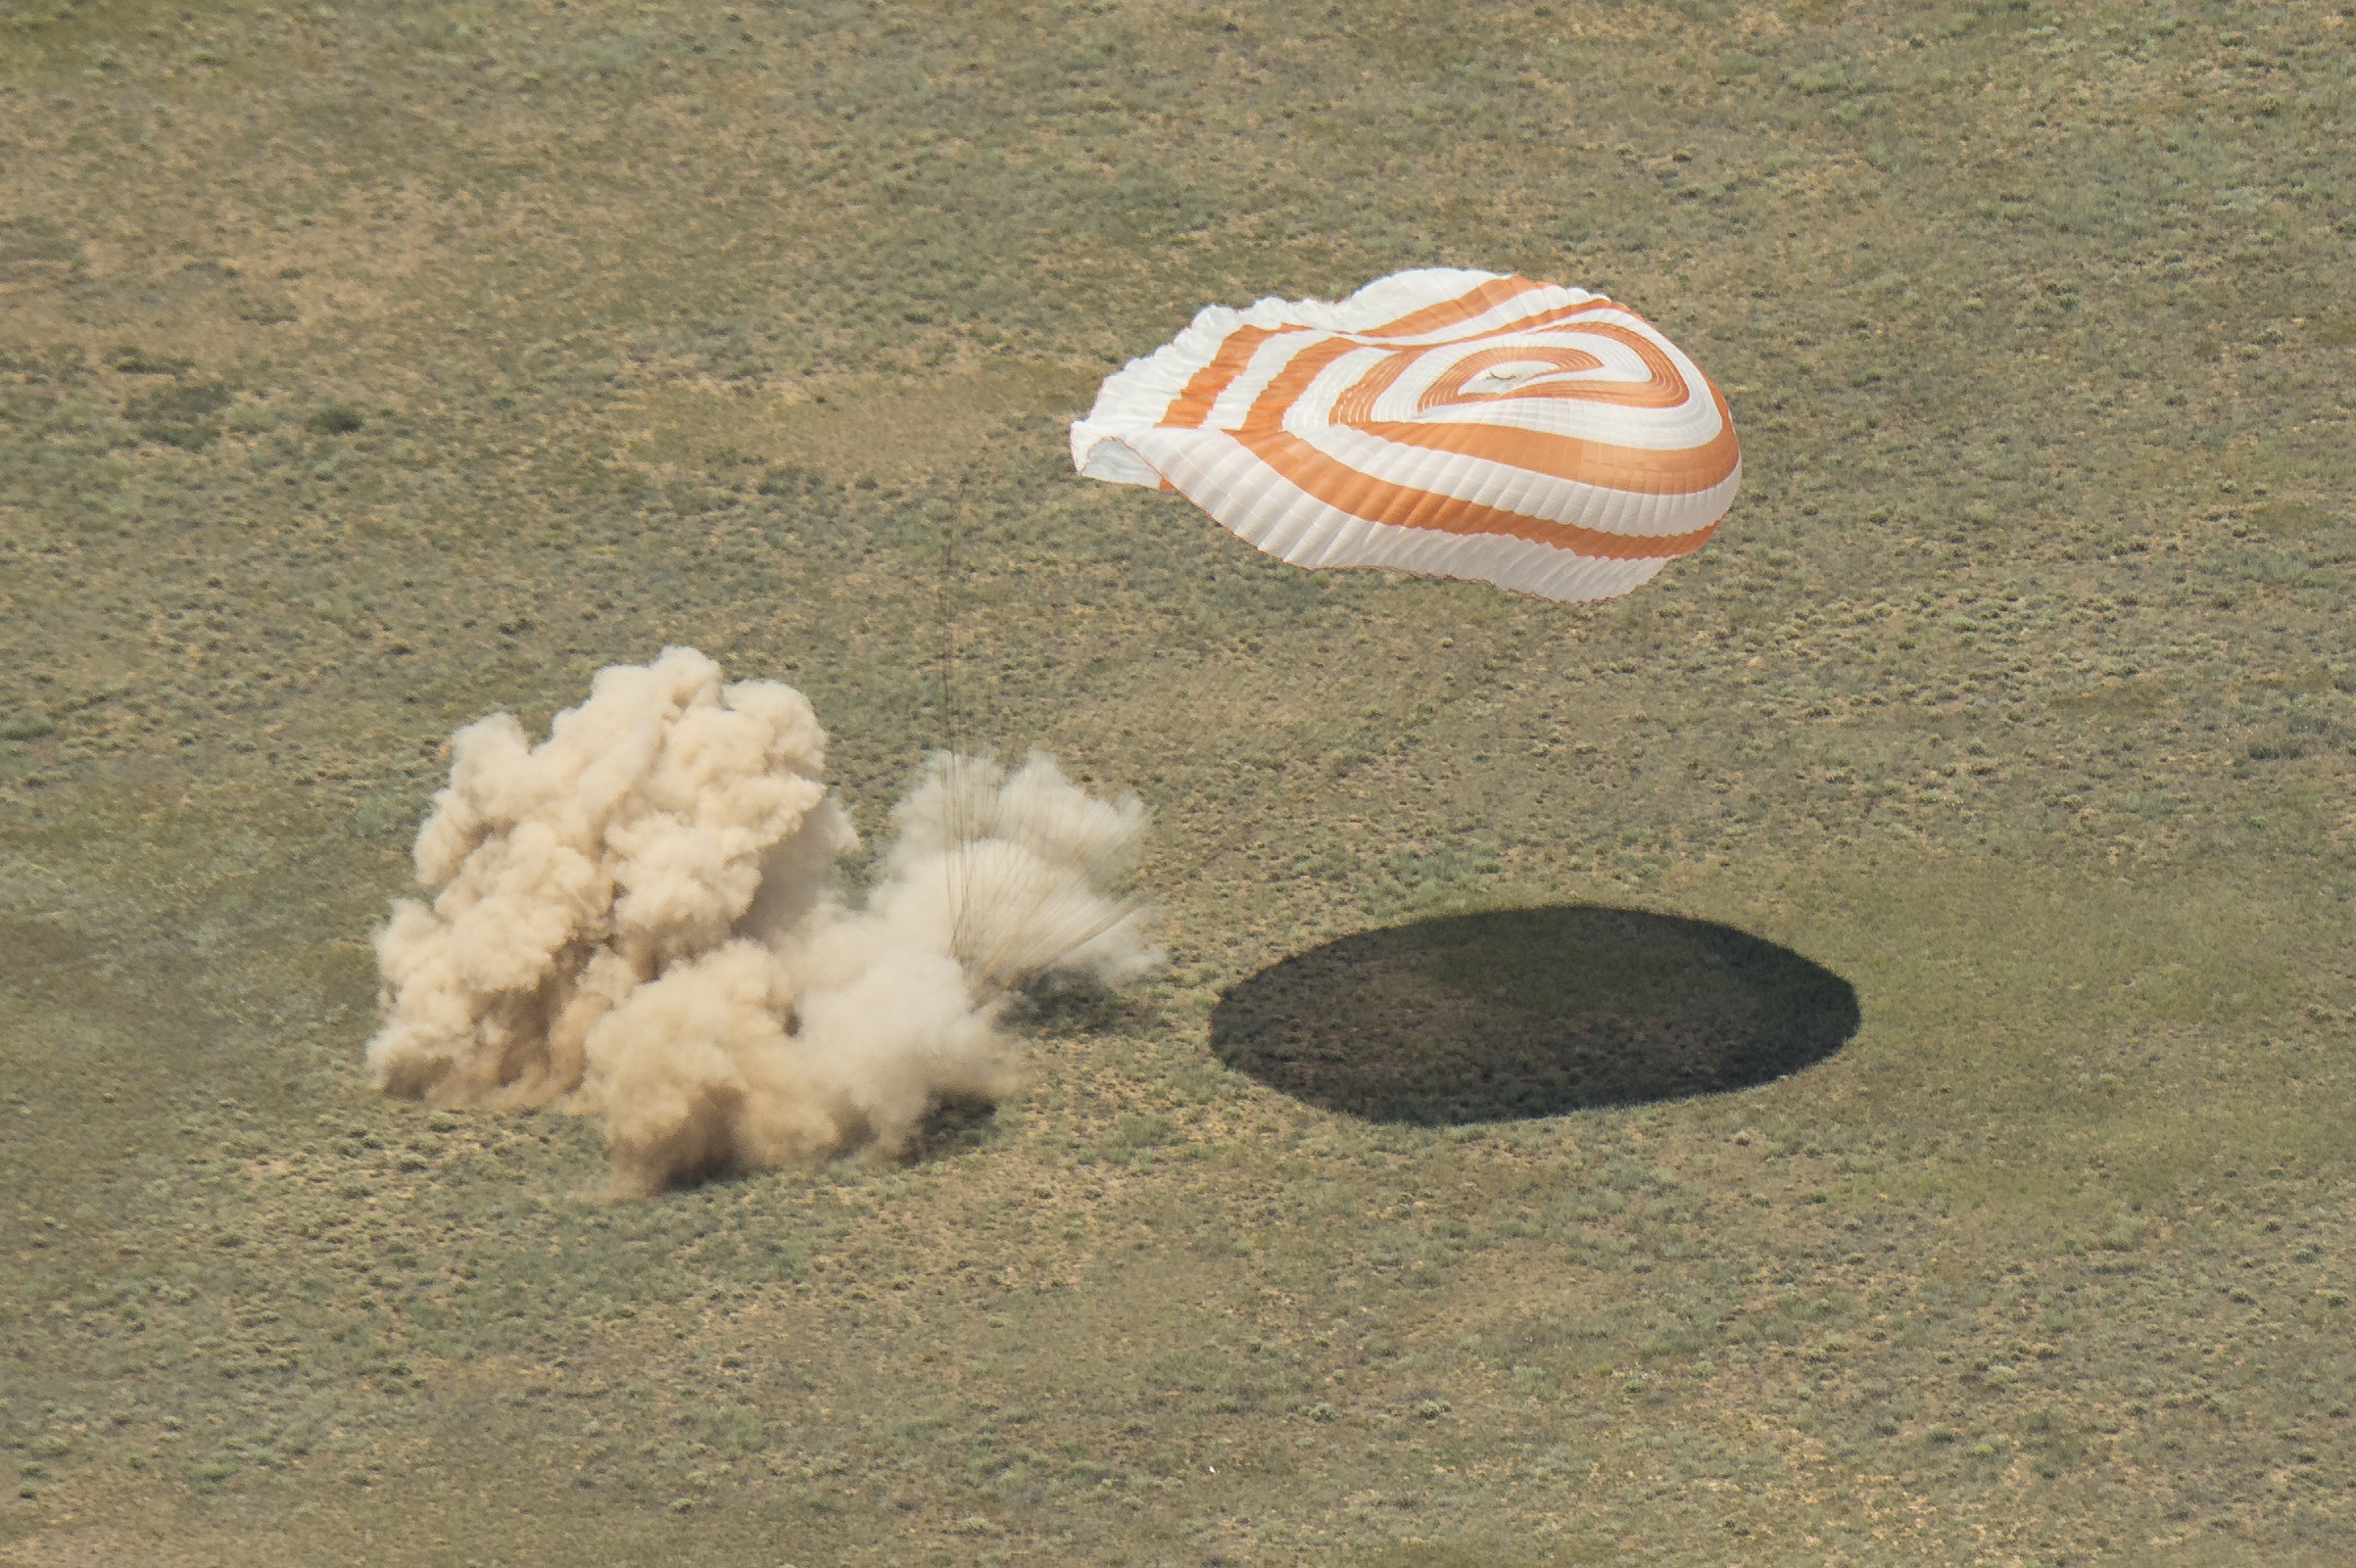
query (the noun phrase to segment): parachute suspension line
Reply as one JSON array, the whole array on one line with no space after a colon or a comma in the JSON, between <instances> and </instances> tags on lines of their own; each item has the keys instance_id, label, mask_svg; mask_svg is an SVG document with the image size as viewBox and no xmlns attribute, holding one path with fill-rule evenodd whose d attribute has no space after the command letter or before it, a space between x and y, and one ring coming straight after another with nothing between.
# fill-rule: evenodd
<instances>
[{"instance_id":1,"label":"parachute suspension line","mask_svg":"<svg viewBox=\"0 0 2356 1568\"><path fill-rule=\"evenodd\" d=\"M1144 899L1133 894L1126 896L1084 921L1075 922L1066 916L1051 947L1044 947L1027 963L1003 969L1010 959L1010 950L1026 932L1016 929L1007 931L993 948L974 965L974 974L999 991L1012 990L1039 976L1065 958L1123 924L1145 907ZM1066 885L1075 876L1077 863L1067 869L1058 885ZM1034 909L1045 906L1051 895L1042 894Z\"/></svg>"},{"instance_id":2,"label":"parachute suspension line","mask_svg":"<svg viewBox=\"0 0 2356 1568\"><path fill-rule=\"evenodd\" d=\"M960 748L962 728L955 698L954 674L956 651L950 578L954 570L954 536L944 538L941 545L940 574L936 591L936 624L938 641L936 670L943 747L953 754Z\"/></svg>"},{"instance_id":3,"label":"parachute suspension line","mask_svg":"<svg viewBox=\"0 0 2356 1568\"><path fill-rule=\"evenodd\" d=\"M1066 814L1044 822L1035 819L1036 802L1019 811L1001 795L1006 781L987 752L975 753L958 689L956 518L945 523L936 595L937 668L941 740L934 786L942 789L942 858L951 952L985 994L1004 994L1035 979L1142 910L1146 901L1133 893L1109 901L1095 888L1082 820ZM1035 873L1008 881L1001 851L1020 848L1034 856ZM1086 813L1086 802L1073 799L1060 807L1063 813ZM994 837L1011 842L985 850Z\"/></svg>"},{"instance_id":4,"label":"parachute suspension line","mask_svg":"<svg viewBox=\"0 0 2356 1568\"><path fill-rule=\"evenodd\" d=\"M957 653L952 588L955 566L955 519L945 521L936 606L939 642L938 675L943 742L940 786L946 791L942 863L946 886L950 951L962 961L966 957L968 917L968 853L978 825L970 821L968 781L963 778L967 737L954 688Z\"/></svg>"}]
</instances>

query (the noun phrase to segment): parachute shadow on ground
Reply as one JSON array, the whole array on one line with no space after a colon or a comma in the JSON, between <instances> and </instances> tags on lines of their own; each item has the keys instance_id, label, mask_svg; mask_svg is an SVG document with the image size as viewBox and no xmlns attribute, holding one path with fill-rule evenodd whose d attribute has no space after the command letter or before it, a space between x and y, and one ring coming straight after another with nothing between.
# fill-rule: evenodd
<instances>
[{"instance_id":1,"label":"parachute shadow on ground","mask_svg":"<svg viewBox=\"0 0 2356 1568\"><path fill-rule=\"evenodd\" d=\"M1788 949L1724 925L1636 910L1573 904L1462 914L1351 935L1289 958L1234 985L1213 1009L1212 1045L1223 1063L1303 1102L1375 1121L1448 1126L1547 1117L1586 1108L1646 1103L1737 1089L1774 1080L1830 1057L1853 1035L1861 1020L1854 987L1835 974Z\"/></svg>"}]
</instances>

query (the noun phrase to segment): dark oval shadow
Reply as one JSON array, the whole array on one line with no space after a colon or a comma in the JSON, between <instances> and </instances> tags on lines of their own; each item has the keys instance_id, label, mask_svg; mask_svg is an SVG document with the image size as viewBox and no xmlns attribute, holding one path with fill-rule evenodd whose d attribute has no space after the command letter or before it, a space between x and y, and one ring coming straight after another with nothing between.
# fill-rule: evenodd
<instances>
[{"instance_id":1,"label":"dark oval shadow","mask_svg":"<svg viewBox=\"0 0 2356 1568\"><path fill-rule=\"evenodd\" d=\"M1228 989L1212 1012L1212 1048L1226 1065L1309 1104L1377 1121L1450 1125L1548 1117L1591 1107L1638 1104L1738 1089L1772 1080L1826 1059L1854 1035L1861 1018L1853 986L1791 950L1723 925L1635 910L1575 905L1453 915L1348 936L1284 960Z\"/></svg>"}]
</instances>

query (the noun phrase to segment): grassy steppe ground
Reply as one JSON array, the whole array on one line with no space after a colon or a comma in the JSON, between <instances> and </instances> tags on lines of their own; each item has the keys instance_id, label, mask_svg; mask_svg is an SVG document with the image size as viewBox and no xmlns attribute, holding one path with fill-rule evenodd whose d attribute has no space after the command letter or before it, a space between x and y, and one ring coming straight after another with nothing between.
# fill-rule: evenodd
<instances>
[{"instance_id":1,"label":"grassy steppe ground","mask_svg":"<svg viewBox=\"0 0 2356 1568\"><path fill-rule=\"evenodd\" d=\"M302 8L5 0L0 20L0 1427L14 1470L0 1559L74 1563L2343 1563L2356 1531L2350 1124L2356 876L2350 12L2335 4L1442 6L432 4ZM1132 998L1041 1003L1029 1091L901 1164L853 1164L606 1206L594 1126L380 1103L356 1070L374 1006L368 949L453 726L504 706L539 726L601 666L681 641L811 692L864 831L946 729L933 660L953 635L968 726L1152 799L1173 973ZM1461 585L1292 572L1168 498L1074 482L1061 437L1102 374L1209 301L1323 294L1431 262L1521 269L1626 298L1685 342L1732 396L1749 471L1719 543L1620 603L1563 609ZM1223 1066L1213 1008L1267 968L1352 933L1461 908L1584 904L1718 922L1786 947L1853 986L1862 1025L1803 1072L1718 1095L1451 1125L1359 1119Z\"/></svg>"}]
</instances>

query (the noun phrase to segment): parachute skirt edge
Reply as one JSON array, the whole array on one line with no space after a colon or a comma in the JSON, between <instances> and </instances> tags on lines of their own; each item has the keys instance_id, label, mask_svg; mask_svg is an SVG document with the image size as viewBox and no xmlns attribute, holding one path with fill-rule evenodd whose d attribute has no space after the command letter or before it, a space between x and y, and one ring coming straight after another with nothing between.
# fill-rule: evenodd
<instances>
[{"instance_id":1,"label":"parachute skirt edge","mask_svg":"<svg viewBox=\"0 0 2356 1568\"><path fill-rule=\"evenodd\" d=\"M1330 505L1279 477L1270 476L1250 451L1219 432L1197 432L1184 459L1173 463L1166 481L1240 539L1289 564L1314 569L1378 569L1475 582L1566 603L1616 596L1652 579L1670 557L1665 554L1614 558L1584 554L1538 541L1488 533L1457 533L1380 522Z\"/></svg>"}]
</instances>

